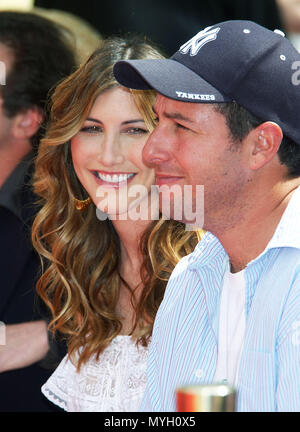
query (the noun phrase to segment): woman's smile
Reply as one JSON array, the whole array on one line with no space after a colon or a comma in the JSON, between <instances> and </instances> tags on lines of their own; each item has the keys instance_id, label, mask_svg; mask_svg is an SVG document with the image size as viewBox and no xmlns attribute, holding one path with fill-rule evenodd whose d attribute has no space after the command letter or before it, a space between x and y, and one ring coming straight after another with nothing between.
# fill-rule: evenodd
<instances>
[{"instance_id":1,"label":"woman's smile","mask_svg":"<svg viewBox=\"0 0 300 432\"><path fill-rule=\"evenodd\" d=\"M92 171L91 171L95 178L97 184L101 186L117 188L120 188L127 185L133 179L136 174L137 173L121 173L111 172L111 173L100 171L94 170Z\"/></svg>"}]
</instances>

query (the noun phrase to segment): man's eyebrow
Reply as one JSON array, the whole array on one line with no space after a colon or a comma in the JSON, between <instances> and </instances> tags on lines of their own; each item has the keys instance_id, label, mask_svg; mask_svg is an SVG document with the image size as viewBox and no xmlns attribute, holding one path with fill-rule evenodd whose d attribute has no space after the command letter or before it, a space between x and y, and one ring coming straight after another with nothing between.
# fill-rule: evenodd
<instances>
[{"instance_id":1,"label":"man's eyebrow","mask_svg":"<svg viewBox=\"0 0 300 432\"><path fill-rule=\"evenodd\" d=\"M176 112L172 113L168 113L164 112L164 116L169 119L180 120L190 123L195 123L194 121L189 118L185 116L180 113Z\"/></svg>"},{"instance_id":2,"label":"man's eyebrow","mask_svg":"<svg viewBox=\"0 0 300 432\"><path fill-rule=\"evenodd\" d=\"M195 123L194 121L178 112L169 113L163 112L163 116L169 119L180 120L190 123ZM155 110L153 106L153 111L156 116L157 114Z\"/></svg>"}]
</instances>

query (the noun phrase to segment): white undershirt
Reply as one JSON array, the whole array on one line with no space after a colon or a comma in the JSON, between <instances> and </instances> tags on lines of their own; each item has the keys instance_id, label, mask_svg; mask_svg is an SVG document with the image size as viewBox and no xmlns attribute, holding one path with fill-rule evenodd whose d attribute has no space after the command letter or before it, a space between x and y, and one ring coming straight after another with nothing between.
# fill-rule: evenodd
<instances>
[{"instance_id":1,"label":"white undershirt","mask_svg":"<svg viewBox=\"0 0 300 432\"><path fill-rule=\"evenodd\" d=\"M214 379L215 382L226 382L230 385L236 386L236 382L244 338L245 330L245 270L235 273L231 273L229 269L225 274L222 288L219 315L218 353L217 364Z\"/></svg>"}]
</instances>

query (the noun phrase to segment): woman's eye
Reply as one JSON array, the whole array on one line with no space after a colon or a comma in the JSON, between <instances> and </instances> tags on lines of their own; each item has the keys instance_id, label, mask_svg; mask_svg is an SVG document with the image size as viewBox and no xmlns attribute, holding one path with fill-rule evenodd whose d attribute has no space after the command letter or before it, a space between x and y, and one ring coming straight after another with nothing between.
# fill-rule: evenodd
<instances>
[{"instance_id":1,"label":"woman's eye","mask_svg":"<svg viewBox=\"0 0 300 432\"><path fill-rule=\"evenodd\" d=\"M93 133L97 133L102 132L102 128L100 126L96 126L94 125L92 126L86 126L82 127L80 131L82 132Z\"/></svg>"},{"instance_id":2,"label":"woman's eye","mask_svg":"<svg viewBox=\"0 0 300 432\"><path fill-rule=\"evenodd\" d=\"M126 129L125 133L136 135L143 134L147 134L148 132L148 130L143 128L133 127L131 128Z\"/></svg>"}]
</instances>

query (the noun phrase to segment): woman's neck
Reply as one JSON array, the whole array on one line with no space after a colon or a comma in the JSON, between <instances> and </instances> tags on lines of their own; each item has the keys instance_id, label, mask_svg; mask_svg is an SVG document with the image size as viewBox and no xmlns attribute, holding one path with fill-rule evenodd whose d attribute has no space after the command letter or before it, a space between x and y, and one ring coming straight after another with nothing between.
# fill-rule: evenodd
<instances>
[{"instance_id":1,"label":"woman's neck","mask_svg":"<svg viewBox=\"0 0 300 432\"><path fill-rule=\"evenodd\" d=\"M122 323L122 329L120 334L127 335L131 333L135 322L135 312L133 304L136 304L142 291L143 287L141 276L141 268L143 260L143 257L140 251L140 243L142 235L152 221L150 220L140 220L138 221L128 220L112 222L120 240L121 251L120 276L121 274L120 289L118 303L116 307L116 311L120 318Z\"/></svg>"},{"instance_id":2,"label":"woman's neck","mask_svg":"<svg viewBox=\"0 0 300 432\"><path fill-rule=\"evenodd\" d=\"M139 272L143 258L140 249L140 243L143 234L152 222L152 220L157 218L159 206L158 195L150 197L150 194L143 199L143 200L140 204L141 211L138 218L131 218L130 210L126 215L122 215L124 220L111 220L120 240L121 246L121 267L134 271L136 268Z\"/></svg>"},{"instance_id":3,"label":"woman's neck","mask_svg":"<svg viewBox=\"0 0 300 432\"><path fill-rule=\"evenodd\" d=\"M141 252L140 246L142 237L145 231L150 225L153 219L153 205L149 204L147 213L144 213L142 219L134 220L128 216L125 220L112 220L113 225L120 240L121 253L120 274L123 280L121 280L119 297L116 311L121 318L122 326L121 334L130 334L133 328L135 320L135 312L133 304L137 302L142 291L143 287L141 276L141 268L144 258ZM131 288L128 290L127 284ZM158 198L156 204L158 207ZM133 293L134 298L131 297Z\"/></svg>"},{"instance_id":4,"label":"woman's neck","mask_svg":"<svg viewBox=\"0 0 300 432\"><path fill-rule=\"evenodd\" d=\"M121 266L124 270L125 267L133 271L135 270L139 270L142 262L143 258L140 251L140 244L142 236L144 232L148 227L151 223L151 220L140 220L136 221L130 220L118 220L112 222L120 240L121 250Z\"/></svg>"}]
</instances>

